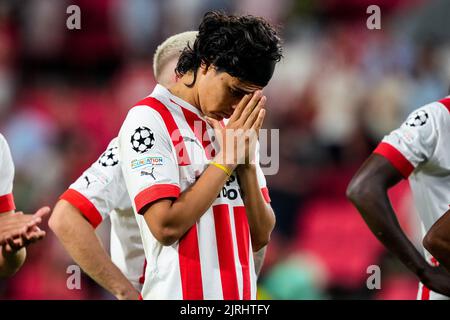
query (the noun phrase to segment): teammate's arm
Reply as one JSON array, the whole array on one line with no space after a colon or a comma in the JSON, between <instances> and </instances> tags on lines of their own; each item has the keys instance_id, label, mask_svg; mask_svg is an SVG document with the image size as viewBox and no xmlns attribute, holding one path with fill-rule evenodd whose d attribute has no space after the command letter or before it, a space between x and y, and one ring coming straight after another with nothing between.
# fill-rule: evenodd
<instances>
[{"instance_id":1,"label":"teammate's arm","mask_svg":"<svg viewBox=\"0 0 450 320\"><path fill-rule=\"evenodd\" d=\"M367 160L353 178L347 190L347 197L356 207L374 235L412 271L416 274L425 286L432 290L445 295L450 295L450 276L444 269L433 267L427 263L423 257L407 237L399 224L388 197L388 189L395 185L403 178L401 174L387 159L382 156L377 154L372 154Z\"/></svg>"},{"instance_id":2,"label":"teammate's arm","mask_svg":"<svg viewBox=\"0 0 450 320\"><path fill-rule=\"evenodd\" d=\"M0 213L0 277L9 277L15 274L21 267L25 261L26 255L26 251L25 247L41 239L45 236L45 231L40 230L37 226L42 221L42 217L47 214L50 210L47 206L39 210L33 215L30 214L26 215L21 212L16 213L12 210L4 213Z\"/></svg>"},{"instance_id":3,"label":"teammate's arm","mask_svg":"<svg viewBox=\"0 0 450 320\"><path fill-rule=\"evenodd\" d=\"M435 223L428 232L425 237L423 241L424 246L440 263L444 267L450 272L450 209L438 220Z\"/></svg>"},{"instance_id":4,"label":"teammate's arm","mask_svg":"<svg viewBox=\"0 0 450 320\"><path fill-rule=\"evenodd\" d=\"M50 227L56 235L75 262L93 279L104 288L114 295L118 299L131 299L138 300L139 294L130 282L112 261L109 255L103 247L96 233L94 228L78 209L65 200L60 200L56 205L49 222Z\"/></svg>"}]
</instances>

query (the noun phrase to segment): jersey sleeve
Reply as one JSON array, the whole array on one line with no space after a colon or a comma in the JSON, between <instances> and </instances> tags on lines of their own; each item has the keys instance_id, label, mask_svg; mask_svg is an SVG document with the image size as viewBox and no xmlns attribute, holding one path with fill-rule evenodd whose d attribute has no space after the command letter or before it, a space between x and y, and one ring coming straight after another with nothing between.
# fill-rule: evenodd
<instances>
[{"instance_id":1,"label":"jersey sleeve","mask_svg":"<svg viewBox=\"0 0 450 320\"><path fill-rule=\"evenodd\" d=\"M72 184L59 198L67 201L79 210L91 224L95 228L106 218L108 217L111 211L118 207L118 203L126 189L120 182L121 172L118 153L117 138L112 140L103 154Z\"/></svg>"},{"instance_id":2,"label":"jersey sleeve","mask_svg":"<svg viewBox=\"0 0 450 320\"><path fill-rule=\"evenodd\" d=\"M119 150L120 158L123 159L121 166L127 189L131 200L134 204L137 212L143 214L142 209L148 205L160 199L166 198L177 199L180 193L179 173L178 164L172 141L165 123L165 119L156 111L151 106L134 106L129 112L120 130L119 137Z\"/></svg>"},{"instance_id":3,"label":"jersey sleeve","mask_svg":"<svg viewBox=\"0 0 450 320\"><path fill-rule=\"evenodd\" d=\"M15 210L15 205L13 196L12 191L13 187L14 171L14 166L10 150L8 145L4 137L0 133L0 213L2 213L10 211Z\"/></svg>"},{"instance_id":4,"label":"jersey sleeve","mask_svg":"<svg viewBox=\"0 0 450 320\"><path fill-rule=\"evenodd\" d=\"M392 165L402 174L404 178L408 178L417 166L431 158L436 147L439 135L439 117L441 117L442 109L434 103L425 106L411 113L405 122L397 129L393 131L388 135L384 137L382 141L373 152L384 157L389 160Z\"/></svg>"}]
</instances>

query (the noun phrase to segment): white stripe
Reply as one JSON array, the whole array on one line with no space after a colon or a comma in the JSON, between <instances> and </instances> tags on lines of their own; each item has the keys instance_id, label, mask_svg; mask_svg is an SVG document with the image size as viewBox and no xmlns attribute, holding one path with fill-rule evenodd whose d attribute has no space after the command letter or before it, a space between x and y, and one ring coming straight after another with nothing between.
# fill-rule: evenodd
<instances>
[{"instance_id":1,"label":"white stripe","mask_svg":"<svg viewBox=\"0 0 450 320\"><path fill-rule=\"evenodd\" d=\"M231 230L233 243L234 253L235 266L238 286L239 297L242 301L243 297L243 281L242 266L240 262L236 234L236 227L234 219L234 208L230 206L229 207L228 209L229 213Z\"/></svg>"},{"instance_id":2,"label":"white stripe","mask_svg":"<svg viewBox=\"0 0 450 320\"><path fill-rule=\"evenodd\" d=\"M215 227L212 209L208 209L207 213L204 214L198 225L198 234L199 244L200 260L202 272L202 279L204 299L219 300L223 300L223 295L220 272L220 268L217 247Z\"/></svg>"}]
</instances>

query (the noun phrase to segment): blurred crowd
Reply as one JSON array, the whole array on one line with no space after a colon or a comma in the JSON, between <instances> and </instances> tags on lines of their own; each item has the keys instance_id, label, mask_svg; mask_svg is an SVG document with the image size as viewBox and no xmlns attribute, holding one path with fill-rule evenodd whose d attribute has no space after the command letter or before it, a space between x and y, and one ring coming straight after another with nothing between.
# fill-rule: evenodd
<instances>
[{"instance_id":1,"label":"blurred crowd","mask_svg":"<svg viewBox=\"0 0 450 320\"><path fill-rule=\"evenodd\" d=\"M152 55L157 45L173 33L196 29L204 12L217 8L232 13L248 13L263 16L279 27L284 43L284 57L266 91L269 106L264 127L280 129L280 166L278 174L267 177L273 207L278 218L259 283L259 296L264 299L415 299L418 282L372 235L357 212L345 198L345 189L352 176L384 135L399 126L409 113L417 107L447 95L450 76L450 38L444 33L448 26L445 15L450 5L448 1L284 0L163 0L76 0L39 0L17 1L0 1L0 131L9 141L16 168L14 195L19 209L30 213L44 204L54 205L60 195L102 152L117 133L127 111L134 103L151 92L155 83L152 71ZM66 285L68 265L74 264L50 231L45 240L31 247L26 265L15 277L0 282L0 299L111 299L109 295L83 274L82 290L69 290ZM390 195L401 224L416 243L420 242L419 228L408 185L405 181L391 191ZM378 3L381 9L381 30L368 30L366 7ZM81 30L68 30L66 7L76 3L81 9ZM366 284L371 264L381 267L381 290L370 290ZM108 248L108 221L97 232Z\"/></svg>"}]
</instances>

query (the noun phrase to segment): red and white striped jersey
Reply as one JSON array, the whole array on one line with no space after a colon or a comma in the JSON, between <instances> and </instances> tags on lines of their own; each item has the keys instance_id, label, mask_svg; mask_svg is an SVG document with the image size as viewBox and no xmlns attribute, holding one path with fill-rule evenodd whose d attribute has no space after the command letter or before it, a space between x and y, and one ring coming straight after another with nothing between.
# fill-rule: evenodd
<instances>
[{"instance_id":1,"label":"red and white striped jersey","mask_svg":"<svg viewBox=\"0 0 450 320\"><path fill-rule=\"evenodd\" d=\"M387 158L398 171L409 181L416 207L422 223L423 236L440 217L449 209L450 201L450 96L442 100L424 106L414 111L400 127L392 132L383 139L374 152ZM436 293L430 293L426 289L421 291L421 296L439 299L445 297ZM426 257L429 262L433 262L431 255L423 248Z\"/></svg>"},{"instance_id":2,"label":"red and white striped jersey","mask_svg":"<svg viewBox=\"0 0 450 320\"><path fill-rule=\"evenodd\" d=\"M193 184L206 168L210 160L213 147L208 139L203 139L211 129L198 109L175 96L158 84L151 95L144 99L130 110L121 128L119 135L119 152L123 174L140 229L147 261L148 261L142 295L144 299L256 299L256 277L248 222L236 175L232 175L212 205L179 241L170 246L164 246L158 242L149 229L142 214L148 204L162 198L178 198L180 194ZM258 178L266 200L270 201L265 184L265 179L260 169Z\"/></svg>"},{"instance_id":3,"label":"red and white striped jersey","mask_svg":"<svg viewBox=\"0 0 450 320\"><path fill-rule=\"evenodd\" d=\"M0 133L0 213L4 213L10 211L15 210L15 206L12 191L13 187L14 171L14 166L10 150L7 142L4 137Z\"/></svg>"},{"instance_id":4,"label":"red and white striped jersey","mask_svg":"<svg viewBox=\"0 0 450 320\"><path fill-rule=\"evenodd\" d=\"M106 150L69 188L60 198L66 200L79 210L91 224L95 228L104 220L110 217L111 225L110 247L111 259L138 291L142 290L145 256L139 230L126 188L119 162L117 147L117 138L114 138L109 144Z\"/></svg>"}]
</instances>

